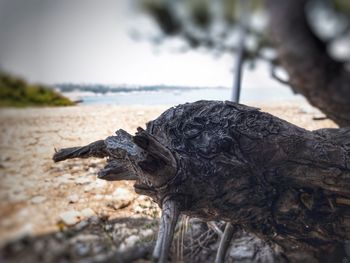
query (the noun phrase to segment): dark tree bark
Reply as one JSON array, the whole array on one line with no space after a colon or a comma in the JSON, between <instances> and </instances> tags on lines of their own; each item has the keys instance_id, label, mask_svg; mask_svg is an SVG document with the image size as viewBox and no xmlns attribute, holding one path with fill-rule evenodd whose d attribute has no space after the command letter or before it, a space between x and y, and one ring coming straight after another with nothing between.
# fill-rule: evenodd
<instances>
[{"instance_id":1,"label":"dark tree bark","mask_svg":"<svg viewBox=\"0 0 350 263\"><path fill-rule=\"evenodd\" d=\"M350 126L350 74L342 63L336 61L328 55L326 44L319 39L312 31L310 27L305 14L305 10L308 0L266 0L270 21L269 26L273 42L278 52L278 60L289 75L289 82L295 92L299 93L305 96L310 103L321 110L331 119L341 126Z\"/></svg>"},{"instance_id":2,"label":"dark tree bark","mask_svg":"<svg viewBox=\"0 0 350 263\"><path fill-rule=\"evenodd\" d=\"M222 220L239 226L246 231L254 234L275 248L278 247L290 261L298 262L295 258L303 254L314 254L320 261L322 253L329 253L350 238L350 129L325 129L314 131L305 130L257 109L230 102L208 101L201 101L177 106L168 110L155 120L147 124L147 130L139 129L134 137L120 129L115 136L84 146L60 150L54 156L55 161L79 157L109 157L107 166L99 173L100 179L117 180L137 180L134 186L137 193L150 196L163 210L159 234L154 256L162 262L166 261L176 222L179 213L209 221Z\"/></svg>"}]
</instances>

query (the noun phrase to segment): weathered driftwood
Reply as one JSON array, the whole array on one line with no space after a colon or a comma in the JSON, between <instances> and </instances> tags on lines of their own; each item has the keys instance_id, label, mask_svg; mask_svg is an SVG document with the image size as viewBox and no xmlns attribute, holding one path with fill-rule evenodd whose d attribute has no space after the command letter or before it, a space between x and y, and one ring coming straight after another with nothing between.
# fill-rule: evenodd
<instances>
[{"instance_id":1,"label":"weathered driftwood","mask_svg":"<svg viewBox=\"0 0 350 263\"><path fill-rule=\"evenodd\" d=\"M308 131L257 109L230 102L208 101L200 101L171 108L155 120L148 123L146 130L139 128L134 137L123 130L118 130L115 136L80 147L63 149L55 153L53 161L60 161L71 158L108 157L107 166L99 172L99 178L109 180L136 180L134 187L137 193L150 196L163 210L157 243L153 256L161 262L166 261L178 215L183 214L208 220L223 220L240 226L247 231L255 234L272 244L277 244L285 251L290 252L306 249L318 251L329 251L350 238L350 129L324 129L313 131Z\"/></svg>"}]
</instances>

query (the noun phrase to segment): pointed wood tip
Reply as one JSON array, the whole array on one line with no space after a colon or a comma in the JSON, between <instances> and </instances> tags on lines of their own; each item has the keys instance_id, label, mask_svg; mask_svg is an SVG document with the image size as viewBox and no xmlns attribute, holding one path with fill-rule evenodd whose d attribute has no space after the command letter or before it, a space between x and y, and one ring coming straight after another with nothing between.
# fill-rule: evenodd
<instances>
[{"instance_id":1,"label":"pointed wood tip","mask_svg":"<svg viewBox=\"0 0 350 263\"><path fill-rule=\"evenodd\" d=\"M52 158L54 162L58 162L74 158L85 158L94 157L103 158L108 156L108 152L106 151L106 147L104 141L105 140L99 140L88 145L80 147L76 147L64 148L57 151L56 148L54 154Z\"/></svg>"}]
</instances>

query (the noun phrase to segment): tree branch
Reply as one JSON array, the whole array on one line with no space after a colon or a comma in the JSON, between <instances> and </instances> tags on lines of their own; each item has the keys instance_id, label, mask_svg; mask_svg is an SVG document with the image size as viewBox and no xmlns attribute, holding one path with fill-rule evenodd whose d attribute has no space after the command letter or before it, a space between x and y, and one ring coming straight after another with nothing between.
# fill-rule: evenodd
<instances>
[{"instance_id":1,"label":"tree branch","mask_svg":"<svg viewBox=\"0 0 350 263\"><path fill-rule=\"evenodd\" d=\"M271 36L275 46L278 52L279 60L290 76L290 83L294 90L305 96L312 105L320 109L331 119L341 126L350 126L350 74L342 63L336 61L328 55L326 44L319 39L312 31L308 23L305 12L305 7L309 0L266 0L268 13L269 12Z\"/></svg>"}]
</instances>

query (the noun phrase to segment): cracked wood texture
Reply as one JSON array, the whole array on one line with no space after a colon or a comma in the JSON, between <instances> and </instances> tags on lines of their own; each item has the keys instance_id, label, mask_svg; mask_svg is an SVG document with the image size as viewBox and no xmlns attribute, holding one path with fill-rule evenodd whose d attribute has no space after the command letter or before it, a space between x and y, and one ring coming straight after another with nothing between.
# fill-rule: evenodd
<instances>
[{"instance_id":1,"label":"cracked wood texture","mask_svg":"<svg viewBox=\"0 0 350 263\"><path fill-rule=\"evenodd\" d=\"M350 129L325 129L310 131L303 129L255 108L226 101L200 101L172 107L155 120L148 123L146 130L139 129L134 137L121 130L117 132L117 136L108 137L105 141L105 147L100 147L103 154L109 156L107 170L118 174L119 169L111 169L112 165L128 162L130 179L137 179L134 186L137 193L149 195L162 207L163 200L173 200L182 214L207 220L223 220L238 225L246 231L255 234L273 247L280 247L287 260L297 262L301 252L315 253L315 260L322 261L324 255L333 251L350 238ZM60 160L75 157L78 151L75 147L61 150L54 155ZM123 169L121 178L114 174L108 178L125 179L127 171ZM89 152L84 145L83 158ZM99 156L97 152L91 151L91 156Z\"/></svg>"},{"instance_id":2,"label":"cracked wood texture","mask_svg":"<svg viewBox=\"0 0 350 263\"><path fill-rule=\"evenodd\" d=\"M178 171L173 181L156 194L155 200L161 200L166 195L183 196L182 213L214 221L220 219L243 225L251 231L280 243L306 244L317 247L350 238L350 129L324 129L312 132L298 127L254 108L228 102L211 102L203 101L191 104L185 104L168 110L157 119L147 125L147 130L178 156Z\"/></svg>"},{"instance_id":3,"label":"cracked wood texture","mask_svg":"<svg viewBox=\"0 0 350 263\"><path fill-rule=\"evenodd\" d=\"M269 27L274 45L277 49L278 53L278 60L289 75L289 82L295 92L304 95L311 104L321 110L331 119L341 126L346 127L350 126L350 72L346 68L344 64L333 59L327 52L328 46L314 34L311 29L306 16L306 8L310 0L265 0L269 17Z\"/></svg>"}]
</instances>

